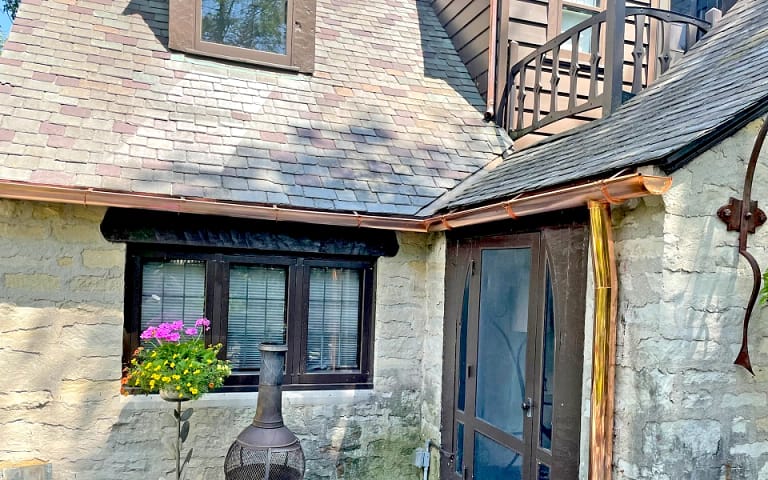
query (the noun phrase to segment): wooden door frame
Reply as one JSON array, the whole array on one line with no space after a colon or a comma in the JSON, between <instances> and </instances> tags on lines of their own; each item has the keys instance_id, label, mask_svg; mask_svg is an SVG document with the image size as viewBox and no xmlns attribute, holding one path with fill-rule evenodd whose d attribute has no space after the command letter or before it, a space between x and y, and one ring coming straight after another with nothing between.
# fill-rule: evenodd
<instances>
[{"instance_id":1,"label":"wooden door frame","mask_svg":"<svg viewBox=\"0 0 768 480\"><path fill-rule=\"evenodd\" d=\"M481 244L485 246L487 240L495 238L509 241L513 237L533 232L539 235L539 252L537 261L536 273L532 272L531 288L537 288L541 291L540 301L533 301L537 296L531 295L532 304L528 307L537 309L535 331L529 330L529 335L542 336L544 325L543 320L546 266L549 261L548 246L549 238L559 238L567 248L569 238L582 242L578 247L580 273L559 280L559 288L577 289L576 304L583 318L585 313L588 246L588 232L584 212L569 211L546 217L538 222L527 221L514 223L514 229L508 222L448 233L446 254L446 278L443 379L441 419L441 429L443 450L446 454L441 456L441 478L448 478L455 470L455 457L449 453L454 453L456 441L456 406L459 321L467 270L456 268L460 264L468 265L474 252ZM527 454L526 464L534 468L541 457L538 435L532 442L533 450ZM533 381L533 377L540 374L543 367L542 360L536 357L532 365L535 370L534 375L527 375L526 383ZM581 411L581 394L569 413L580 419ZM575 444L568 445L577 460L580 453L579 435L577 431ZM570 228L571 233L560 235L547 233ZM583 342L583 319L581 325L579 342ZM578 359L583 362L583 343L579 345L581 354ZM538 344L530 341L527 351L529 356L531 347ZM540 418L538 408L533 413L534 419ZM557 414L553 411L553 426L558 420ZM581 374L577 380L581 392ZM465 447L464 454L466 459L469 453ZM558 303L558 298L556 294L553 302ZM504 246L515 245L508 242ZM549 465L554 468L555 461ZM578 461L575 466L578 471Z\"/></svg>"}]
</instances>

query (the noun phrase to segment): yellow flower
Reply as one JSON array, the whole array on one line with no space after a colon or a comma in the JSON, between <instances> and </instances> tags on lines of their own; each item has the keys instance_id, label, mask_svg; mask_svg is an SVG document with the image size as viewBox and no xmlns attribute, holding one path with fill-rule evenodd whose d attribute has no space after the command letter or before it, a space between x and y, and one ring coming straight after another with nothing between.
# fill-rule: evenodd
<instances>
[{"instance_id":1,"label":"yellow flower","mask_svg":"<svg viewBox=\"0 0 768 480\"><path fill-rule=\"evenodd\" d=\"M157 365L154 369L155 371L159 371L160 370L162 366L161 365Z\"/></svg>"},{"instance_id":2,"label":"yellow flower","mask_svg":"<svg viewBox=\"0 0 768 480\"><path fill-rule=\"evenodd\" d=\"M190 370L186 369L183 371L183 375L184 373L185 375L189 373L189 371Z\"/></svg>"},{"instance_id":3,"label":"yellow flower","mask_svg":"<svg viewBox=\"0 0 768 480\"><path fill-rule=\"evenodd\" d=\"M200 374L201 371L198 369L194 371L193 374L196 375Z\"/></svg>"},{"instance_id":4,"label":"yellow flower","mask_svg":"<svg viewBox=\"0 0 768 480\"><path fill-rule=\"evenodd\" d=\"M192 387L191 389L190 387L190 393L194 395L198 395L196 394L200 391L196 388Z\"/></svg>"},{"instance_id":5,"label":"yellow flower","mask_svg":"<svg viewBox=\"0 0 768 480\"><path fill-rule=\"evenodd\" d=\"M175 368L175 362L171 362L170 364L170 368Z\"/></svg>"},{"instance_id":6,"label":"yellow flower","mask_svg":"<svg viewBox=\"0 0 768 480\"><path fill-rule=\"evenodd\" d=\"M207 361L207 365L208 363L209 365L212 364L212 360L210 359L208 359Z\"/></svg>"},{"instance_id":7,"label":"yellow flower","mask_svg":"<svg viewBox=\"0 0 768 480\"><path fill-rule=\"evenodd\" d=\"M186 385L187 387L191 387L191 383L188 382Z\"/></svg>"},{"instance_id":8,"label":"yellow flower","mask_svg":"<svg viewBox=\"0 0 768 480\"><path fill-rule=\"evenodd\" d=\"M164 376L163 378L162 376L162 381L167 383L170 382L170 377Z\"/></svg>"},{"instance_id":9,"label":"yellow flower","mask_svg":"<svg viewBox=\"0 0 768 480\"><path fill-rule=\"evenodd\" d=\"M175 359L178 357L178 354L173 354L172 358Z\"/></svg>"},{"instance_id":10,"label":"yellow flower","mask_svg":"<svg viewBox=\"0 0 768 480\"><path fill-rule=\"evenodd\" d=\"M181 390L181 387L177 385L175 388L177 391Z\"/></svg>"},{"instance_id":11,"label":"yellow flower","mask_svg":"<svg viewBox=\"0 0 768 480\"><path fill-rule=\"evenodd\" d=\"M150 383L150 388L154 388L155 384L155 381L154 380L150 380L149 385Z\"/></svg>"},{"instance_id":12,"label":"yellow flower","mask_svg":"<svg viewBox=\"0 0 768 480\"><path fill-rule=\"evenodd\" d=\"M178 380L180 379L180 375L172 375L172 377L174 380Z\"/></svg>"},{"instance_id":13,"label":"yellow flower","mask_svg":"<svg viewBox=\"0 0 768 480\"><path fill-rule=\"evenodd\" d=\"M155 351L154 350L151 354L151 358L155 358L157 356L157 352Z\"/></svg>"},{"instance_id":14,"label":"yellow flower","mask_svg":"<svg viewBox=\"0 0 768 480\"><path fill-rule=\"evenodd\" d=\"M155 380L160 380L161 376L161 375L156 373L152 375L152 379Z\"/></svg>"}]
</instances>

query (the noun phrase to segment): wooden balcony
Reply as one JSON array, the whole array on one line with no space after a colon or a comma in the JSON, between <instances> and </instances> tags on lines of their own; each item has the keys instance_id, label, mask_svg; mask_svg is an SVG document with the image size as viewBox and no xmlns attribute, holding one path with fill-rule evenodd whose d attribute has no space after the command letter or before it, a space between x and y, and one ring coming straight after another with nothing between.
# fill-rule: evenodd
<instances>
[{"instance_id":1,"label":"wooden balcony","mask_svg":"<svg viewBox=\"0 0 768 480\"><path fill-rule=\"evenodd\" d=\"M708 30L719 12L714 10L708 14L707 21L659 9L644 7L628 7L623 0L608 0L606 9L552 39L521 59L517 59L517 44L509 40L507 52L499 57L509 59L506 63L507 76L501 75L497 89L500 93L494 118L515 140L527 135L528 139L521 146L532 143L531 136L536 139L562 131L595 118L609 115L625 100L641 91L667 70L675 57L683 54ZM589 40L589 49L585 48L587 36Z\"/></svg>"}]
</instances>

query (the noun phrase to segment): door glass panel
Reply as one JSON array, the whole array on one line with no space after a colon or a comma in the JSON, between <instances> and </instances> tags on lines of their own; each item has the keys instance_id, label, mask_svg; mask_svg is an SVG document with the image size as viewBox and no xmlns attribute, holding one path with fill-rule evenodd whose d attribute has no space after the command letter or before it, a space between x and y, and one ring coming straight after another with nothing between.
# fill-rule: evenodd
<instances>
[{"instance_id":1,"label":"door glass panel","mask_svg":"<svg viewBox=\"0 0 768 480\"><path fill-rule=\"evenodd\" d=\"M459 346L459 367L457 372L458 378L458 391L457 408L461 411L465 411L466 382L467 364L467 339L468 323L469 301L470 289L471 271L468 269L466 277L462 303L462 307L460 321Z\"/></svg>"},{"instance_id":2,"label":"door glass panel","mask_svg":"<svg viewBox=\"0 0 768 480\"><path fill-rule=\"evenodd\" d=\"M480 305L478 335L478 350L476 416L501 430L519 438L523 436L523 411L520 407L525 397L525 377L529 287L531 264L531 248L514 248L510 249L490 249L482 251Z\"/></svg>"},{"instance_id":3,"label":"door glass panel","mask_svg":"<svg viewBox=\"0 0 768 480\"><path fill-rule=\"evenodd\" d=\"M547 265L546 276L543 346L542 384L540 404L540 447L551 450L552 432L554 380L555 328L553 294L552 283L549 265Z\"/></svg>"},{"instance_id":4,"label":"door glass panel","mask_svg":"<svg viewBox=\"0 0 768 480\"><path fill-rule=\"evenodd\" d=\"M522 466L523 462L522 455L498 443L483 435L476 432L474 440L474 474L473 478L480 480L520 480L522 477Z\"/></svg>"},{"instance_id":5,"label":"door glass panel","mask_svg":"<svg viewBox=\"0 0 768 480\"><path fill-rule=\"evenodd\" d=\"M550 480L550 470L549 466L543 464L539 464L538 467L538 473L537 480Z\"/></svg>"},{"instance_id":6,"label":"door glass panel","mask_svg":"<svg viewBox=\"0 0 768 480\"><path fill-rule=\"evenodd\" d=\"M464 452L464 424L459 422L458 421L457 426L456 444L455 447L456 454L455 471L459 473L463 472L464 460L463 456Z\"/></svg>"}]
</instances>

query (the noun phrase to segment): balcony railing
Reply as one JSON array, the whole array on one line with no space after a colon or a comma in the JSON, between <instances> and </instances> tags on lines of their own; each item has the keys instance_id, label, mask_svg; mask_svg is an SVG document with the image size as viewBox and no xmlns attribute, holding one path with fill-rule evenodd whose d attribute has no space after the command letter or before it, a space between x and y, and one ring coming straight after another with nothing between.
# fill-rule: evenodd
<instances>
[{"instance_id":1,"label":"balcony railing","mask_svg":"<svg viewBox=\"0 0 768 480\"><path fill-rule=\"evenodd\" d=\"M508 56L510 65L495 117L496 123L505 128L513 138L517 138L569 117L590 118L586 112L602 109L601 116L607 116L621 104L623 99L639 92L668 69L675 52L685 52L710 28L711 23L684 15L652 8L626 6L624 0L608 0L607 9L569 29L517 61L517 43L509 42ZM590 38L589 53L584 53L584 45L578 41L586 35Z\"/></svg>"}]
</instances>

